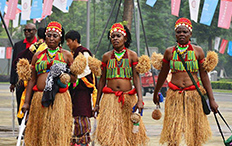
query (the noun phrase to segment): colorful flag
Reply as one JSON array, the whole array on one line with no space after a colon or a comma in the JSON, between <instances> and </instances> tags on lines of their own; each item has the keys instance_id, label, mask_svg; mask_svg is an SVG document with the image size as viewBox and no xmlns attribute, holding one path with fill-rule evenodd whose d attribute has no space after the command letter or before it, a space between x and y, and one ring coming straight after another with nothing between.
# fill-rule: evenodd
<instances>
[{"instance_id":1,"label":"colorful flag","mask_svg":"<svg viewBox=\"0 0 232 146\"><path fill-rule=\"evenodd\" d=\"M0 47L0 59L4 59L5 57L5 47Z\"/></svg>"},{"instance_id":2,"label":"colorful flag","mask_svg":"<svg viewBox=\"0 0 232 146\"><path fill-rule=\"evenodd\" d=\"M227 52L231 57L232 55L232 41L229 41L229 43Z\"/></svg>"},{"instance_id":3,"label":"colorful flag","mask_svg":"<svg viewBox=\"0 0 232 146\"><path fill-rule=\"evenodd\" d=\"M148 5L152 7L154 6L157 0L147 0L146 3Z\"/></svg>"},{"instance_id":4,"label":"colorful flag","mask_svg":"<svg viewBox=\"0 0 232 146\"><path fill-rule=\"evenodd\" d=\"M17 8L18 0L9 0L8 6L6 14L6 19L14 20L16 15L16 12Z\"/></svg>"},{"instance_id":5,"label":"colorful flag","mask_svg":"<svg viewBox=\"0 0 232 146\"><path fill-rule=\"evenodd\" d=\"M20 25L26 25L27 24L27 20L23 20L21 16L20 23Z\"/></svg>"},{"instance_id":6,"label":"colorful flag","mask_svg":"<svg viewBox=\"0 0 232 146\"><path fill-rule=\"evenodd\" d=\"M17 14L16 15L16 16L14 20L13 21L13 28L14 28L18 27L19 19L19 15L21 13L19 13Z\"/></svg>"},{"instance_id":7,"label":"colorful flag","mask_svg":"<svg viewBox=\"0 0 232 146\"><path fill-rule=\"evenodd\" d=\"M21 16L22 18L20 19L25 20L30 20L31 6L31 0L22 0L22 9Z\"/></svg>"},{"instance_id":8,"label":"colorful flag","mask_svg":"<svg viewBox=\"0 0 232 146\"><path fill-rule=\"evenodd\" d=\"M66 13L68 12L66 8L67 4L67 0L54 0L53 3L53 5L63 12Z\"/></svg>"},{"instance_id":9,"label":"colorful flag","mask_svg":"<svg viewBox=\"0 0 232 146\"><path fill-rule=\"evenodd\" d=\"M215 37L215 41L214 48L217 52L219 47L220 41L221 38L219 37Z\"/></svg>"},{"instance_id":10,"label":"colorful flag","mask_svg":"<svg viewBox=\"0 0 232 146\"><path fill-rule=\"evenodd\" d=\"M223 39L221 43L220 49L219 53L224 54L228 41L228 40Z\"/></svg>"},{"instance_id":11,"label":"colorful flag","mask_svg":"<svg viewBox=\"0 0 232 146\"><path fill-rule=\"evenodd\" d=\"M179 17L179 12L181 0L171 0L171 14L176 16Z\"/></svg>"},{"instance_id":12,"label":"colorful flag","mask_svg":"<svg viewBox=\"0 0 232 146\"><path fill-rule=\"evenodd\" d=\"M231 19L232 11L231 13L232 7L232 0L221 0L220 5L219 17L218 22L218 27L225 28L225 29L229 29L231 21Z\"/></svg>"},{"instance_id":13,"label":"colorful flag","mask_svg":"<svg viewBox=\"0 0 232 146\"><path fill-rule=\"evenodd\" d=\"M210 26L215 12L218 2L218 0L205 0L203 7L203 8L201 16L200 23Z\"/></svg>"},{"instance_id":14,"label":"colorful flag","mask_svg":"<svg viewBox=\"0 0 232 146\"><path fill-rule=\"evenodd\" d=\"M200 0L189 0L189 2L190 16L191 20L195 21L197 24L198 20L198 14L200 2Z\"/></svg>"},{"instance_id":15,"label":"colorful flag","mask_svg":"<svg viewBox=\"0 0 232 146\"><path fill-rule=\"evenodd\" d=\"M42 4L43 0L33 0L32 2L31 13L30 18L32 19L37 18L41 18L42 16L43 9L43 5Z\"/></svg>"},{"instance_id":16,"label":"colorful flag","mask_svg":"<svg viewBox=\"0 0 232 146\"><path fill-rule=\"evenodd\" d=\"M11 59L12 53L12 47L7 47L6 50L6 59Z\"/></svg>"},{"instance_id":17,"label":"colorful flag","mask_svg":"<svg viewBox=\"0 0 232 146\"><path fill-rule=\"evenodd\" d=\"M0 0L0 10L2 15L4 15L4 11L6 4L6 0Z\"/></svg>"},{"instance_id":18,"label":"colorful flag","mask_svg":"<svg viewBox=\"0 0 232 146\"><path fill-rule=\"evenodd\" d=\"M74 0L67 0L66 10L68 11L70 6L71 6L71 5L73 1Z\"/></svg>"},{"instance_id":19,"label":"colorful flag","mask_svg":"<svg viewBox=\"0 0 232 146\"><path fill-rule=\"evenodd\" d=\"M53 0L44 0L43 10L42 17L48 16L51 15L52 7Z\"/></svg>"}]
</instances>

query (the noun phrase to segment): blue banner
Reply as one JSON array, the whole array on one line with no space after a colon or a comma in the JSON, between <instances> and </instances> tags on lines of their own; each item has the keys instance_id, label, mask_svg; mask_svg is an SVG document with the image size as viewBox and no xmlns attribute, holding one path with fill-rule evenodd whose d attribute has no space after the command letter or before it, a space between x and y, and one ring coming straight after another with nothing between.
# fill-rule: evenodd
<instances>
[{"instance_id":1,"label":"blue banner","mask_svg":"<svg viewBox=\"0 0 232 146\"><path fill-rule=\"evenodd\" d=\"M227 52L231 57L232 55L232 41L229 41L229 43Z\"/></svg>"},{"instance_id":2,"label":"blue banner","mask_svg":"<svg viewBox=\"0 0 232 146\"><path fill-rule=\"evenodd\" d=\"M0 0L0 10L3 17L4 14L4 9L6 5L6 0Z\"/></svg>"},{"instance_id":3,"label":"blue banner","mask_svg":"<svg viewBox=\"0 0 232 146\"><path fill-rule=\"evenodd\" d=\"M147 0L146 3L148 5L152 7L153 7L157 0Z\"/></svg>"},{"instance_id":4,"label":"blue banner","mask_svg":"<svg viewBox=\"0 0 232 146\"><path fill-rule=\"evenodd\" d=\"M27 20L22 20L21 18L23 17L20 17L20 25L26 25L27 24ZM21 12L20 14L22 15Z\"/></svg>"},{"instance_id":5,"label":"blue banner","mask_svg":"<svg viewBox=\"0 0 232 146\"><path fill-rule=\"evenodd\" d=\"M33 0L32 3L31 9L31 13L30 17L31 19L40 18L42 17L42 11L43 13L42 8L42 4L43 0Z\"/></svg>"},{"instance_id":6,"label":"blue banner","mask_svg":"<svg viewBox=\"0 0 232 146\"><path fill-rule=\"evenodd\" d=\"M201 20L200 18L200 23L210 26L215 12L218 2L218 0L205 0L202 11Z\"/></svg>"},{"instance_id":7,"label":"blue banner","mask_svg":"<svg viewBox=\"0 0 232 146\"><path fill-rule=\"evenodd\" d=\"M69 10L69 8L71 5L73 1L74 0L67 0L66 10Z\"/></svg>"}]
</instances>

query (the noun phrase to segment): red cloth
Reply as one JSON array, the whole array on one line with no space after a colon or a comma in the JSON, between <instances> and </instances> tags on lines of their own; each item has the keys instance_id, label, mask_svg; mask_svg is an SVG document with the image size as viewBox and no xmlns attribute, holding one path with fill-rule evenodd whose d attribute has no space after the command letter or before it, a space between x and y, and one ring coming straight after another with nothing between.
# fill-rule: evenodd
<instances>
[{"instance_id":1,"label":"red cloth","mask_svg":"<svg viewBox=\"0 0 232 146\"><path fill-rule=\"evenodd\" d=\"M26 49L30 47L30 46L36 42L37 42L37 38L35 36L33 40L30 44L25 37L25 39L24 39L23 43L26 43Z\"/></svg>"},{"instance_id":2,"label":"red cloth","mask_svg":"<svg viewBox=\"0 0 232 146\"><path fill-rule=\"evenodd\" d=\"M124 103L124 94L126 94L133 95L137 93L135 88L127 92L119 91L114 91L110 88L105 86L102 91L104 93L114 93L118 98L119 96L118 102L120 103L121 101L123 106Z\"/></svg>"},{"instance_id":3,"label":"red cloth","mask_svg":"<svg viewBox=\"0 0 232 146\"><path fill-rule=\"evenodd\" d=\"M196 90L196 89L195 85L192 85L188 87L184 88L179 87L170 82L169 81L168 85L170 89L175 90L173 91L179 90L179 93L181 93L186 90L186 91L191 90ZM200 83L198 82L197 81L197 86L200 87Z\"/></svg>"},{"instance_id":4,"label":"red cloth","mask_svg":"<svg viewBox=\"0 0 232 146\"><path fill-rule=\"evenodd\" d=\"M63 93L67 91L68 89L68 85L64 88L59 88L59 93ZM36 84L33 88L33 91L44 92L42 90L38 90L37 86Z\"/></svg>"}]
</instances>

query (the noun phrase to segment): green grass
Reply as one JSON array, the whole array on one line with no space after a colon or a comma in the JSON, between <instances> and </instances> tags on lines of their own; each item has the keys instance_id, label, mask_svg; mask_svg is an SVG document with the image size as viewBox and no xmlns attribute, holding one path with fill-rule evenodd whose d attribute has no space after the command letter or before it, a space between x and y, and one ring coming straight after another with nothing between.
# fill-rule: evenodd
<instances>
[{"instance_id":1,"label":"green grass","mask_svg":"<svg viewBox=\"0 0 232 146\"><path fill-rule=\"evenodd\" d=\"M232 90L228 90L218 89L213 89L213 92L228 93L232 93Z\"/></svg>"}]
</instances>

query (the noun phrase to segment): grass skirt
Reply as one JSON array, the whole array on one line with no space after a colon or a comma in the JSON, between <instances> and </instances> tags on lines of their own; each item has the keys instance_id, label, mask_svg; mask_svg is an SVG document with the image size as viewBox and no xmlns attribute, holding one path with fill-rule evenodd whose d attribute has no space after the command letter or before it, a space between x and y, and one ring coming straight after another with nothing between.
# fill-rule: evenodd
<instances>
[{"instance_id":1,"label":"grass skirt","mask_svg":"<svg viewBox=\"0 0 232 146\"><path fill-rule=\"evenodd\" d=\"M130 119L132 112L132 108L137 102L136 96L132 95L124 94L124 97L125 101L123 106L122 108L122 104L118 102L118 97L115 96L115 94L103 94L100 105L100 109L98 119L98 123L95 135L96 135L96 139L99 144L103 146L129 146L146 145L148 138L146 135L146 132L142 119L140 120L139 131L137 134L132 133L133 124Z\"/></svg>"},{"instance_id":2,"label":"grass skirt","mask_svg":"<svg viewBox=\"0 0 232 146\"><path fill-rule=\"evenodd\" d=\"M167 92L167 96L165 102L165 114L163 122L163 129L161 134L160 143L162 144L167 143L171 146L177 146L181 143L182 137L184 134L185 142L188 146L200 146L208 140L211 136L211 131L209 123L206 115L204 114L201 101L201 98L197 91L198 90L186 91L179 93L179 91L174 91L170 89Z\"/></svg>"},{"instance_id":3,"label":"grass skirt","mask_svg":"<svg viewBox=\"0 0 232 146\"><path fill-rule=\"evenodd\" d=\"M41 101L42 99L43 92L34 92L34 93L30 108L29 117L26 127L25 136L25 142L26 146L67 146L71 143L70 142L72 134L72 107L70 93L67 91L63 93L58 93L56 94L53 106L46 107L42 107Z\"/></svg>"}]
</instances>

